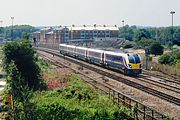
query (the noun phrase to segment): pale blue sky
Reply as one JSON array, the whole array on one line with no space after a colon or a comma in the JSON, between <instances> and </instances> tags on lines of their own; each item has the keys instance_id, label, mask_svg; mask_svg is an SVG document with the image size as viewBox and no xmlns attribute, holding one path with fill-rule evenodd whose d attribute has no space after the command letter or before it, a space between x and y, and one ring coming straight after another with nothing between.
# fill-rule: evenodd
<instances>
[{"instance_id":1,"label":"pale blue sky","mask_svg":"<svg viewBox=\"0 0 180 120\"><path fill-rule=\"evenodd\" d=\"M74 25L93 24L106 24L122 26L122 20L125 20L125 24L131 25L154 26L171 26L171 18L170 11L172 10L176 12L174 16L174 25L180 25L180 0L0 0L0 20L3 20L3 26L10 25L11 23L11 16L15 17L14 18L14 24L27 24L39 26L44 25L69 25L76 24Z\"/></svg>"}]
</instances>

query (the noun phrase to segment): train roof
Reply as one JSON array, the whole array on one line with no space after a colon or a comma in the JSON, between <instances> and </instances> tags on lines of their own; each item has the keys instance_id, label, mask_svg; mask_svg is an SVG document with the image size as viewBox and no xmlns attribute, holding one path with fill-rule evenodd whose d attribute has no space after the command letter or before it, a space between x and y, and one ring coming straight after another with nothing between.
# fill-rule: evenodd
<instances>
[{"instance_id":1,"label":"train roof","mask_svg":"<svg viewBox=\"0 0 180 120\"><path fill-rule=\"evenodd\" d=\"M65 45L68 47L75 48L77 46L69 45Z\"/></svg>"},{"instance_id":2,"label":"train roof","mask_svg":"<svg viewBox=\"0 0 180 120\"><path fill-rule=\"evenodd\" d=\"M126 53L121 52L123 53L110 51L106 51L103 53L107 54L116 55L114 56L122 55L126 55Z\"/></svg>"},{"instance_id":3,"label":"train roof","mask_svg":"<svg viewBox=\"0 0 180 120\"><path fill-rule=\"evenodd\" d=\"M126 52L122 50L109 51L98 49L93 48L95 49L91 48L89 48L77 46L64 44L59 44L59 46L65 46L75 48L76 46L77 49L81 49L86 50L98 52L104 52L106 54L117 55L115 56L122 55L127 55L128 57L128 54L131 55L137 54L138 55L137 53L132 53L134 52L130 53Z\"/></svg>"},{"instance_id":4,"label":"train roof","mask_svg":"<svg viewBox=\"0 0 180 120\"><path fill-rule=\"evenodd\" d=\"M65 44L59 44L59 46L68 46Z\"/></svg>"},{"instance_id":5,"label":"train roof","mask_svg":"<svg viewBox=\"0 0 180 120\"><path fill-rule=\"evenodd\" d=\"M88 47L88 51L100 52L104 52L104 50L95 49L89 48Z\"/></svg>"},{"instance_id":6,"label":"train roof","mask_svg":"<svg viewBox=\"0 0 180 120\"><path fill-rule=\"evenodd\" d=\"M88 48L76 46L76 49L81 49L85 50L88 49Z\"/></svg>"}]
</instances>

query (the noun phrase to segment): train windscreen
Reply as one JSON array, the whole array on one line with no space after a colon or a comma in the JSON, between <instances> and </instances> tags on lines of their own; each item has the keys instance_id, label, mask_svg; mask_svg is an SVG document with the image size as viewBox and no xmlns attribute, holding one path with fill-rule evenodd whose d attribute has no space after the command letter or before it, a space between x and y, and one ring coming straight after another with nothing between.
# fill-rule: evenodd
<instances>
[{"instance_id":1,"label":"train windscreen","mask_svg":"<svg viewBox=\"0 0 180 120\"><path fill-rule=\"evenodd\" d=\"M141 62L140 57L136 54L130 54L132 55L128 55L129 63L136 63L134 64L139 63Z\"/></svg>"}]
</instances>

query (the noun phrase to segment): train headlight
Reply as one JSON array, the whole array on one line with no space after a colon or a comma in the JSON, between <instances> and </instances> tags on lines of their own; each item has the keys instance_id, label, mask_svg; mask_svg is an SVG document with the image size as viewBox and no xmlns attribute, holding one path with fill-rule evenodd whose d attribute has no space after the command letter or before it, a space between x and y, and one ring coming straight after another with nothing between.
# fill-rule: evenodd
<instances>
[{"instance_id":1,"label":"train headlight","mask_svg":"<svg viewBox=\"0 0 180 120\"><path fill-rule=\"evenodd\" d=\"M129 64L128 64L131 69L133 67Z\"/></svg>"}]
</instances>

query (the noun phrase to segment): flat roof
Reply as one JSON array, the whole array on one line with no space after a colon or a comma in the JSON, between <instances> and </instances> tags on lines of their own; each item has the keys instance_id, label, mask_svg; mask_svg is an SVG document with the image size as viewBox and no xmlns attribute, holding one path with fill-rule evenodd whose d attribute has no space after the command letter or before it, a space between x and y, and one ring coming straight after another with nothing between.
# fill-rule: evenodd
<instances>
[{"instance_id":1,"label":"flat roof","mask_svg":"<svg viewBox=\"0 0 180 120\"><path fill-rule=\"evenodd\" d=\"M89 31L94 30L115 30L116 31L117 30L118 32L119 28L118 27L112 26L96 26L98 27L92 26L73 26L75 27L72 26L70 27L66 27L70 30L91 30Z\"/></svg>"}]
</instances>

